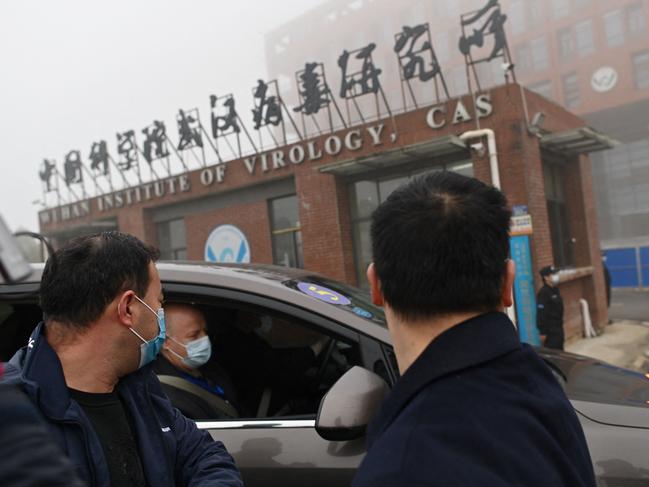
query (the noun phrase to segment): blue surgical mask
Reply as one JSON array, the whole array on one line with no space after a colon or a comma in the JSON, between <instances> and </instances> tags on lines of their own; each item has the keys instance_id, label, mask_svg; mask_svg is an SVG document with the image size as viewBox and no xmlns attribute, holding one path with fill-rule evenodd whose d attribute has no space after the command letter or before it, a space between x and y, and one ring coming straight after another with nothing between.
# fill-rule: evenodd
<instances>
[{"instance_id":1,"label":"blue surgical mask","mask_svg":"<svg viewBox=\"0 0 649 487\"><path fill-rule=\"evenodd\" d=\"M154 360L159 353L166 338L166 329L164 312L164 308L159 308L156 313L150 306L137 296L133 296L139 301L155 315L156 315L159 331L158 335L154 338L147 341L131 327L130 330L143 342L140 347L140 362L138 368L140 368Z\"/></svg>"},{"instance_id":2,"label":"blue surgical mask","mask_svg":"<svg viewBox=\"0 0 649 487\"><path fill-rule=\"evenodd\" d=\"M168 349L171 353L175 355L187 366L191 368L199 368L207 362L211 356L211 343L209 338L207 335L198 339L191 341L186 344L181 343L172 337L169 337L172 341L185 348L187 352L187 356L183 357L169 348Z\"/></svg>"}]
</instances>

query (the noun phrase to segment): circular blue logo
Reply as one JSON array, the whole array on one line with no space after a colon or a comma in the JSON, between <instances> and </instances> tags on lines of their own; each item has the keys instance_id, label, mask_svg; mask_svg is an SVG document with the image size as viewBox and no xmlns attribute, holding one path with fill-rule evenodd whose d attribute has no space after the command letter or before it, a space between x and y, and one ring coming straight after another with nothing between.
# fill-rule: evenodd
<instances>
[{"instance_id":1,"label":"circular blue logo","mask_svg":"<svg viewBox=\"0 0 649 487\"><path fill-rule=\"evenodd\" d=\"M222 225L215 228L210 234L205 245L204 259L209 262L222 263L249 263L251 259L250 247L247 239L243 232L233 225Z\"/></svg>"}]
</instances>

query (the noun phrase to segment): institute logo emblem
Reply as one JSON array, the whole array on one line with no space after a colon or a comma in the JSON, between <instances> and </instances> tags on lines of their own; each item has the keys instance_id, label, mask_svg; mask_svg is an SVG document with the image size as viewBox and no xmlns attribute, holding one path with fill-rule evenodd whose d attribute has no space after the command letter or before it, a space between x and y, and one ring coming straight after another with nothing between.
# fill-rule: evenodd
<instances>
[{"instance_id":1,"label":"institute logo emblem","mask_svg":"<svg viewBox=\"0 0 649 487\"><path fill-rule=\"evenodd\" d=\"M221 263L250 263L251 259L250 247L247 239L244 233L239 229L232 225L222 225L215 228L210 234L205 245L204 259L208 262Z\"/></svg>"}]
</instances>

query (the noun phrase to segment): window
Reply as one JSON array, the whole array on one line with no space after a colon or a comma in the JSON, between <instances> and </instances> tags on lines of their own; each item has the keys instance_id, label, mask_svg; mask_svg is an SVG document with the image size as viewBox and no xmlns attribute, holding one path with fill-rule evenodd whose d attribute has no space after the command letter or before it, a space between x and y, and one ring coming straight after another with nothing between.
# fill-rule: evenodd
<instances>
[{"instance_id":1,"label":"window","mask_svg":"<svg viewBox=\"0 0 649 487\"><path fill-rule=\"evenodd\" d=\"M626 7L627 19L627 29L630 37L635 37L643 34L646 28L645 21L645 15L643 3L639 1Z\"/></svg>"},{"instance_id":2,"label":"window","mask_svg":"<svg viewBox=\"0 0 649 487\"><path fill-rule=\"evenodd\" d=\"M559 18L564 17L570 14L570 0L552 0L552 6L553 14L555 18Z\"/></svg>"},{"instance_id":3,"label":"window","mask_svg":"<svg viewBox=\"0 0 649 487\"><path fill-rule=\"evenodd\" d=\"M568 218L565 197L563 174L563 168L559 165L544 163L543 168L546 200L548 213L554 260L554 265L561 267L574 265L574 250L568 222Z\"/></svg>"},{"instance_id":4,"label":"window","mask_svg":"<svg viewBox=\"0 0 649 487\"><path fill-rule=\"evenodd\" d=\"M640 89L649 88L649 51L644 51L636 54L633 57L634 76L636 88Z\"/></svg>"},{"instance_id":5,"label":"window","mask_svg":"<svg viewBox=\"0 0 649 487\"><path fill-rule=\"evenodd\" d=\"M531 71L532 67L532 60L530 50L530 46L527 42L516 46L515 51L515 57L516 65L521 72L527 72Z\"/></svg>"},{"instance_id":6,"label":"window","mask_svg":"<svg viewBox=\"0 0 649 487\"><path fill-rule=\"evenodd\" d=\"M584 57L594 52L595 48L594 42L592 21L588 20L578 23L575 27L576 49L580 57Z\"/></svg>"},{"instance_id":7,"label":"window","mask_svg":"<svg viewBox=\"0 0 649 487\"><path fill-rule=\"evenodd\" d=\"M562 78L563 83L564 99L564 105L569 109L578 107L580 105L581 101L578 82L578 78L576 73L572 73L567 75Z\"/></svg>"},{"instance_id":8,"label":"window","mask_svg":"<svg viewBox=\"0 0 649 487\"><path fill-rule=\"evenodd\" d=\"M392 176L358 181L350 184L349 188L355 263L358 287L366 289L368 287L365 272L372 259L370 231L371 214L394 190L414 176L435 170L442 170L453 171L468 176L474 176L472 161L459 161L454 163L421 169L396 176Z\"/></svg>"},{"instance_id":9,"label":"window","mask_svg":"<svg viewBox=\"0 0 649 487\"><path fill-rule=\"evenodd\" d=\"M550 80L546 80L534 84L528 85L528 89L548 99L553 99L552 92L552 84Z\"/></svg>"},{"instance_id":10,"label":"window","mask_svg":"<svg viewBox=\"0 0 649 487\"><path fill-rule=\"evenodd\" d=\"M527 0L530 24L533 25L537 25L544 20L544 0Z\"/></svg>"},{"instance_id":11,"label":"window","mask_svg":"<svg viewBox=\"0 0 649 487\"><path fill-rule=\"evenodd\" d=\"M516 48L515 60L519 69L523 72L546 70L549 65L549 59L546 39L543 36L526 43L519 44Z\"/></svg>"},{"instance_id":12,"label":"window","mask_svg":"<svg viewBox=\"0 0 649 487\"><path fill-rule=\"evenodd\" d=\"M532 61L534 70L538 71L547 69L549 65L548 51L547 44L545 37L540 37L532 40L530 44L531 48Z\"/></svg>"},{"instance_id":13,"label":"window","mask_svg":"<svg viewBox=\"0 0 649 487\"><path fill-rule=\"evenodd\" d=\"M573 57L574 49L574 45L572 31L570 28L565 28L557 31L557 38L559 50L559 53L561 60L568 60Z\"/></svg>"},{"instance_id":14,"label":"window","mask_svg":"<svg viewBox=\"0 0 649 487\"><path fill-rule=\"evenodd\" d=\"M510 4L508 15L509 15L509 19L508 23L511 28L511 33L515 35L521 34L525 32L526 28L526 24L525 5L523 0L515 0Z\"/></svg>"},{"instance_id":15,"label":"window","mask_svg":"<svg viewBox=\"0 0 649 487\"><path fill-rule=\"evenodd\" d=\"M300 268L304 266L301 231L299 216L298 200L296 195L291 195L270 200L269 201L273 251L273 262L278 265Z\"/></svg>"},{"instance_id":16,"label":"window","mask_svg":"<svg viewBox=\"0 0 649 487\"><path fill-rule=\"evenodd\" d=\"M290 420L315 418L322 396L347 370L356 365L372 368L373 363L363 363L357 339L338 324L293 306L279 304L268 297L257 297L235 289L223 296L218 289L194 286L191 294L177 292L175 284L165 283L165 293L175 302L197 306L207 318L207 332L212 345L212 357L201 370L205 378L222 387L219 395L229 402L215 400L190 388L179 388L163 374L161 384L172 403L191 419L219 421L247 418L247 434L252 433L258 419L283 417ZM323 279L314 279L311 283L341 294L373 316L372 321L384 324L382 311L370 304L366 293L355 292L351 295L346 286ZM186 400L196 395L203 400Z\"/></svg>"},{"instance_id":17,"label":"window","mask_svg":"<svg viewBox=\"0 0 649 487\"><path fill-rule=\"evenodd\" d=\"M166 260L187 260L187 255L186 232L184 219L180 218L163 222L157 224L157 229L158 245L160 252L161 259Z\"/></svg>"},{"instance_id":18,"label":"window","mask_svg":"<svg viewBox=\"0 0 649 487\"><path fill-rule=\"evenodd\" d=\"M604 26L608 47L616 47L622 45L625 41L624 18L623 12L620 10L615 10L604 15Z\"/></svg>"}]
</instances>

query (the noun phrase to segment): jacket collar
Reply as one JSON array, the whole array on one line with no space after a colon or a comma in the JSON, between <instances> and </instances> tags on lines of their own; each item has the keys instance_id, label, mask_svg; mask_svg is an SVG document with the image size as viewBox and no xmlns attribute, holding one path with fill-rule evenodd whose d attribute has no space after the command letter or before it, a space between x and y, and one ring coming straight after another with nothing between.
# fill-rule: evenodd
<instances>
[{"instance_id":1,"label":"jacket collar","mask_svg":"<svg viewBox=\"0 0 649 487\"><path fill-rule=\"evenodd\" d=\"M52 419L60 421L73 419L78 420L80 415L78 407L74 406L71 400L60 361L56 353L47 341L45 334L45 326L43 321L36 326L29 339L28 344L16 358L19 363L12 359L11 365L20 369L21 381L25 384L27 392L38 405L43 414ZM138 384L150 366L146 366L120 379L117 387L118 391L133 384Z\"/></svg>"},{"instance_id":2,"label":"jacket collar","mask_svg":"<svg viewBox=\"0 0 649 487\"><path fill-rule=\"evenodd\" d=\"M370 446L382 431L386 429L419 391L432 382L450 374L481 364L520 348L521 346L515 326L505 314L500 312L492 312L478 316L454 326L434 339L397 382L375 418L370 425L368 432L368 442Z\"/></svg>"},{"instance_id":3,"label":"jacket collar","mask_svg":"<svg viewBox=\"0 0 649 487\"><path fill-rule=\"evenodd\" d=\"M70 398L61 364L55 352L47 341L45 334L45 325L41 321L33 331L29 339L27 346L23 349L21 379L25 383L27 392L38 405L43 414L55 420L69 419Z\"/></svg>"}]
</instances>

